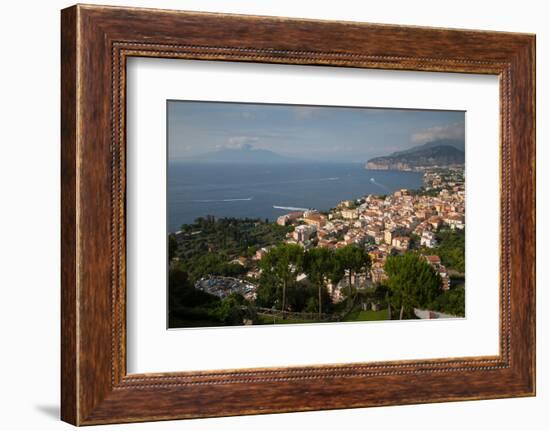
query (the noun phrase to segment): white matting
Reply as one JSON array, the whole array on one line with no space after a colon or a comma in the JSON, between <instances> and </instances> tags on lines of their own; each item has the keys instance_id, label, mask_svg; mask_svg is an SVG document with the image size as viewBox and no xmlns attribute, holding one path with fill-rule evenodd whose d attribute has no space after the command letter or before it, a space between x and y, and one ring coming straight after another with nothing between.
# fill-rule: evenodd
<instances>
[{"instance_id":1,"label":"white matting","mask_svg":"<svg viewBox=\"0 0 550 431\"><path fill-rule=\"evenodd\" d=\"M131 58L128 62L128 182L127 257L128 283L127 348L129 373L359 362L498 354L499 254L499 133L498 78L493 76L351 69L341 68L250 64L161 59ZM467 283L466 319L433 321L369 322L166 330L166 103L166 99L181 99L376 107L466 110L466 178L467 200L466 219L467 233L466 262Z\"/></svg>"}]
</instances>

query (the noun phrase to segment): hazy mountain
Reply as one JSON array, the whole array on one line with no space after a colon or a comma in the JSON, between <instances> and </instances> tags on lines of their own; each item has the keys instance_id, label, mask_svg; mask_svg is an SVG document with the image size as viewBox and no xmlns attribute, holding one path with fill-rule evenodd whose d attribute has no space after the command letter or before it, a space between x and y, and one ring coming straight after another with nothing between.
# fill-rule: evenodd
<instances>
[{"instance_id":1,"label":"hazy mountain","mask_svg":"<svg viewBox=\"0 0 550 431\"><path fill-rule=\"evenodd\" d=\"M268 150L245 147L243 148L226 148L204 154L187 159L187 160L195 162L214 163L243 163L247 164L256 163L288 163L300 161L300 160L284 156Z\"/></svg>"},{"instance_id":2,"label":"hazy mountain","mask_svg":"<svg viewBox=\"0 0 550 431\"><path fill-rule=\"evenodd\" d=\"M367 169L390 170L413 170L419 167L442 166L449 166L464 165L465 157L464 150L460 148L460 141L442 139L434 141L402 151L395 152L387 156L378 157L368 160L366 167Z\"/></svg>"},{"instance_id":3,"label":"hazy mountain","mask_svg":"<svg viewBox=\"0 0 550 431\"><path fill-rule=\"evenodd\" d=\"M464 153L464 140L448 139L436 139L438 140L431 141L424 144L413 147L409 149L396 152L393 153L389 156L394 156L418 152L418 151L435 147L440 146L450 146L455 148Z\"/></svg>"}]
</instances>

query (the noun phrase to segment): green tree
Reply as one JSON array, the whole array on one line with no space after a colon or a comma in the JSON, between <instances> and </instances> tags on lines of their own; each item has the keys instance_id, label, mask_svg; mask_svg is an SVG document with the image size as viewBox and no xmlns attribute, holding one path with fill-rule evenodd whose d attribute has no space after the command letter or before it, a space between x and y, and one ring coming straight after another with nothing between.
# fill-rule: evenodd
<instances>
[{"instance_id":1,"label":"green tree","mask_svg":"<svg viewBox=\"0 0 550 431\"><path fill-rule=\"evenodd\" d=\"M245 315L244 298L239 294L231 294L226 298L222 300L218 307L217 311L218 319L226 325L242 325Z\"/></svg>"},{"instance_id":2,"label":"green tree","mask_svg":"<svg viewBox=\"0 0 550 431\"><path fill-rule=\"evenodd\" d=\"M168 237L168 247L169 263L175 256L178 247L178 243L174 234L170 234Z\"/></svg>"},{"instance_id":3,"label":"green tree","mask_svg":"<svg viewBox=\"0 0 550 431\"><path fill-rule=\"evenodd\" d=\"M313 312L317 312L317 287L311 283L310 279L306 278L291 286L291 288L287 292L287 304L296 312L304 311L307 306L309 299L313 298L315 305ZM325 304L328 296L325 294L323 298L324 302Z\"/></svg>"},{"instance_id":4,"label":"green tree","mask_svg":"<svg viewBox=\"0 0 550 431\"><path fill-rule=\"evenodd\" d=\"M189 281L187 272L180 266L176 266L169 270L169 278L168 276L169 283L169 287L175 290L178 289L184 289L193 288L193 286Z\"/></svg>"},{"instance_id":5,"label":"green tree","mask_svg":"<svg viewBox=\"0 0 550 431\"><path fill-rule=\"evenodd\" d=\"M419 255L413 252L408 252L402 255L388 256L384 268L388 277L386 284L389 288L391 292L391 297L400 309L399 319L403 319L404 314L412 315L414 307L423 307L432 302L438 294L441 281L440 277L426 261Z\"/></svg>"},{"instance_id":6,"label":"green tree","mask_svg":"<svg viewBox=\"0 0 550 431\"><path fill-rule=\"evenodd\" d=\"M213 313L219 305L220 299L213 295L195 288L193 284L189 281L188 275L181 265L176 265L169 270L168 284L169 290L169 314L170 327L179 326L179 321L183 320L188 322L193 321L209 321L213 324L217 323L217 317Z\"/></svg>"},{"instance_id":7,"label":"green tree","mask_svg":"<svg viewBox=\"0 0 550 431\"><path fill-rule=\"evenodd\" d=\"M335 260L336 269L332 269L336 279L341 278L347 271L349 290L348 301L351 301L352 291L352 276L362 272L368 272L371 266L371 261L369 256L364 249L354 245L348 245L336 250L335 255L336 259Z\"/></svg>"},{"instance_id":8,"label":"green tree","mask_svg":"<svg viewBox=\"0 0 550 431\"><path fill-rule=\"evenodd\" d=\"M457 316L465 316L465 292L464 285L462 285L450 289L450 290L442 292L430 305L430 309Z\"/></svg>"},{"instance_id":9,"label":"green tree","mask_svg":"<svg viewBox=\"0 0 550 431\"><path fill-rule=\"evenodd\" d=\"M262 271L261 273L257 290L256 302L259 306L269 308L273 307L277 308L278 304L278 299L279 281L273 272Z\"/></svg>"},{"instance_id":10,"label":"green tree","mask_svg":"<svg viewBox=\"0 0 550 431\"><path fill-rule=\"evenodd\" d=\"M296 278L302 269L303 263L304 251L299 245L293 244L281 244L271 249L261 260L259 264L260 268L266 273L275 277L282 291L281 310L284 311L286 307L286 292L289 285L296 283Z\"/></svg>"},{"instance_id":11,"label":"green tree","mask_svg":"<svg viewBox=\"0 0 550 431\"><path fill-rule=\"evenodd\" d=\"M313 313L318 310L318 304L315 298L313 297L309 297L306 304L305 311L309 313Z\"/></svg>"},{"instance_id":12,"label":"green tree","mask_svg":"<svg viewBox=\"0 0 550 431\"><path fill-rule=\"evenodd\" d=\"M316 285L318 289L318 307L319 319L321 321L323 297L323 291L325 288L325 281L333 271L334 260L334 253L326 248L317 247L319 248L314 248L306 252L304 258L304 269L312 283Z\"/></svg>"},{"instance_id":13,"label":"green tree","mask_svg":"<svg viewBox=\"0 0 550 431\"><path fill-rule=\"evenodd\" d=\"M439 245L434 251L438 255L440 256L441 260L444 265L461 273L465 273L465 232L462 230L457 230L443 229L437 233L436 237Z\"/></svg>"}]
</instances>

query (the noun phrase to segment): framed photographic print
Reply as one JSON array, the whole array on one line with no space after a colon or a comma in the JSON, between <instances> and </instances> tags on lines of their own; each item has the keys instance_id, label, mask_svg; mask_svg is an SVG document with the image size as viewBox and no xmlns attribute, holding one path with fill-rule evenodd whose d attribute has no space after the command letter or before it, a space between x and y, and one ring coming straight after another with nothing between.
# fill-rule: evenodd
<instances>
[{"instance_id":1,"label":"framed photographic print","mask_svg":"<svg viewBox=\"0 0 550 431\"><path fill-rule=\"evenodd\" d=\"M535 122L534 35L80 5L62 10L62 420L79 425L359 407L535 395Z\"/></svg>"},{"instance_id":2,"label":"framed photographic print","mask_svg":"<svg viewBox=\"0 0 550 431\"><path fill-rule=\"evenodd\" d=\"M284 105L170 100L167 107L168 129L168 169L167 192L169 252L168 259L168 328L268 324L320 323L438 317L465 317L465 273L464 112L336 107L308 105ZM369 154L386 153L390 147L400 149L387 156L368 159ZM387 133L388 126L395 130L395 135Z\"/></svg>"}]
</instances>

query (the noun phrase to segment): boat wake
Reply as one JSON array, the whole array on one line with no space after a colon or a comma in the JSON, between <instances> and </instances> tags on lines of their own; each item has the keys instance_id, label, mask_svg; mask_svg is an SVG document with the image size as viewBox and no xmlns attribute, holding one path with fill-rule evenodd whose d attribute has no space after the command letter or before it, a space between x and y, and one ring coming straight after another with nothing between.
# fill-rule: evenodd
<instances>
[{"instance_id":1,"label":"boat wake","mask_svg":"<svg viewBox=\"0 0 550 431\"><path fill-rule=\"evenodd\" d=\"M285 206L279 206L273 205L273 208L276 209L286 210L295 211L308 211L308 208L293 207Z\"/></svg>"},{"instance_id":2,"label":"boat wake","mask_svg":"<svg viewBox=\"0 0 550 431\"><path fill-rule=\"evenodd\" d=\"M253 197L249 197L247 198L242 198L222 199L210 199L196 200L192 200L192 202L201 203L207 203L224 202L228 202L245 201L249 201L253 200Z\"/></svg>"},{"instance_id":3,"label":"boat wake","mask_svg":"<svg viewBox=\"0 0 550 431\"><path fill-rule=\"evenodd\" d=\"M299 179L284 181L277 182L276 184L284 184L303 183L315 182L330 181L337 181L341 179L338 177L326 177L324 178L313 178Z\"/></svg>"},{"instance_id":4,"label":"boat wake","mask_svg":"<svg viewBox=\"0 0 550 431\"><path fill-rule=\"evenodd\" d=\"M378 182L373 178L370 178L370 182L375 185L381 188L387 192L390 192L391 194L391 190L389 188L382 184Z\"/></svg>"}]
</instances>

